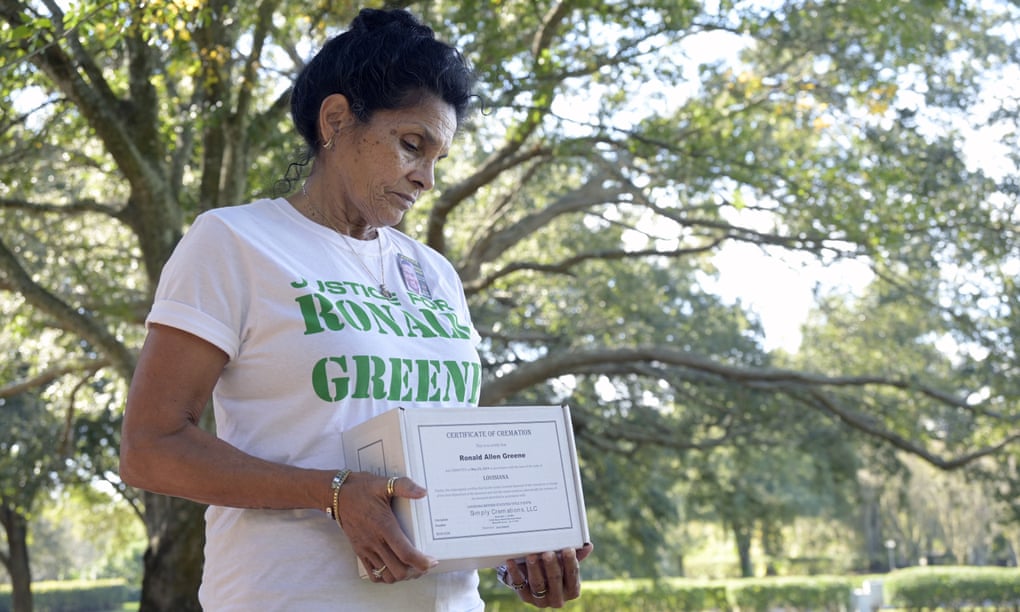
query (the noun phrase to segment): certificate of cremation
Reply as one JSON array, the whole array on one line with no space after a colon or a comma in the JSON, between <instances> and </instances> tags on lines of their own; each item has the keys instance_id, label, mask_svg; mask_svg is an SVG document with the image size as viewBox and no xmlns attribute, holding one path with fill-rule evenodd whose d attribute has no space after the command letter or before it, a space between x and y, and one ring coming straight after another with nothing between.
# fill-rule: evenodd
<instances>
[{"instance_id":1,"label":"certificate of cremation","mask_svg":"<svg viewBox=\"0 0 1020 612\"><path fill-rule=\"evenodd\" d=\"M415 547L441 561L435 572L487 567L528 554L581 546L589 540L585 509L569 411L567 406L528 406L522 407L393 409L343 433L343 444L348 467L381 475L410 477L429 491L423 499L393 498L394 512Z\"/></svg>"},{"instance_id":2,"label":"certificate of cremation","mask_svg":"<svg viewBox=\"0 0 1020 612\"><path fill-rule=\"evenodd\" d=\"M432 539L437 540L515 533L537 533L572 528L577 517L571 510L568 487L573 488L572 469L561 443L563 422L547 419L480 424L460 423L437 425L419 425L416 430L424 473L424 485L429 491L426 501L431 519Z\"/></svg>"}]
</instances>

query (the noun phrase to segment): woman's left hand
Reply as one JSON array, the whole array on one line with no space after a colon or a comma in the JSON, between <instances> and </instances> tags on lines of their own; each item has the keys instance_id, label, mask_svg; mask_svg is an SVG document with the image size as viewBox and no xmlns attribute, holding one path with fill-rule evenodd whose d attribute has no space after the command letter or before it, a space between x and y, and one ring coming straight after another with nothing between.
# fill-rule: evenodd
<instances>
[{"instance_id":1,"label":"woman's left hand","mask_svg":"<svg viewBox=\"0 0 1020 612\"><path fill-rule=\"evenodd\" d=\"M594 546L587 542L581 549L568 548L558 552L550 551L528 555L523 562L516 562L511 559L506 562L506 571L501 573L506 584L515 590L521 600L540 608L562 608L566 601L579 598L581 589L580 562L592 552Z\"/></svg>"}]
</instances>

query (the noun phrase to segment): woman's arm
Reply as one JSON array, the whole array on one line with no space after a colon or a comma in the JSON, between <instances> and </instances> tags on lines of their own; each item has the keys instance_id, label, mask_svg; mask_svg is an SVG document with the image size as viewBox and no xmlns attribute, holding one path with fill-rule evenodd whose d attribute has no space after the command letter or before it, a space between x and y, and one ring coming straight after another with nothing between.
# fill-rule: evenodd
<instances>
[{"instance_id":1,"label":"woman's arm","mask_svg":"<svg viewBox=\"0 0 1020 612\"><path fill-rule=\"evenodd\" d=\"M172 327L153 324L143 345L129 391L121 438L120 475L125 484L162 494L184 498L203 503L240 508L324 510L332 504L331 482L336 471L300 468L254 458L197 426L228 359L220 349L196 336ZM352 473L341 489L339 508L344 530L358 555L372 568L386 564L390 570L380 580L390 582L420 575L434 565L434 561L413 547L402 532L392 512L384 478L362 472ZM420 499L426 491L405 478L398 480L395 495Z\"/></svg>"},{"instance_id":2,"label":"woman's arm","mask_svg":"<svg viewBox=\"0 0 1020 612\"><path fill-rule=\"evenodd\" d=\"M126 484L162 494L186 498L202 503L247 508L326 508L330 502L329 492L332 473L328 470L311 470L277 464L252 457L198 427L214 386L227 362L227 355L211 344L189 333L168 326L151 325L130 386L122 431L120 475Z\"/></svg>"}]
</instances>

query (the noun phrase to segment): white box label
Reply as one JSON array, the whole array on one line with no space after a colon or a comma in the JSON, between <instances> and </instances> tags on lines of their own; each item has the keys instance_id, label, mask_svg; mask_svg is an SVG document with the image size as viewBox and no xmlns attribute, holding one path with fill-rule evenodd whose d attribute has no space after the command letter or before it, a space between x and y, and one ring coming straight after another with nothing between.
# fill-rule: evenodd
<instances>
[{"instance_id":1,"label":"white box label","mask_svg":"<svg viewBox=\"0 0 1020 612\"><path fill-rule=\"evenodd\" d=\"M437 541L460 538L566 529L574 527L567 488L574 485L560 443L562 435L555 420L525 422L470 424L418 425L417 431L425 482L420 483L429 490L426 503L431 521L432 539Z\"/></svg>"}]
</instances>

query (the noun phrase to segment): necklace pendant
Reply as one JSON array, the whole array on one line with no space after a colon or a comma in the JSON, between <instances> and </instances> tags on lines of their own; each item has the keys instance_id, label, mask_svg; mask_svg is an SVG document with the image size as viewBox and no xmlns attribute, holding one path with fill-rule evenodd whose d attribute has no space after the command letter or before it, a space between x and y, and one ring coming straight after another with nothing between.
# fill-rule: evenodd
<instances>
[{"instance_id":1,"label":"necklace pendant","mask_svg":"<svg viewBox=\"0 0 1020 612\"><path fill-rule=\"evenodd\" d=\"M384 284L380 284L379 287L380 292L384 298L389 299L393 297L394 293L387 289Z\"/></svg>"}]
</instances>

